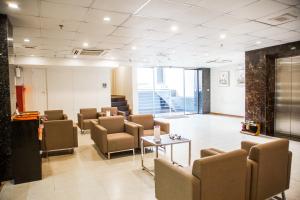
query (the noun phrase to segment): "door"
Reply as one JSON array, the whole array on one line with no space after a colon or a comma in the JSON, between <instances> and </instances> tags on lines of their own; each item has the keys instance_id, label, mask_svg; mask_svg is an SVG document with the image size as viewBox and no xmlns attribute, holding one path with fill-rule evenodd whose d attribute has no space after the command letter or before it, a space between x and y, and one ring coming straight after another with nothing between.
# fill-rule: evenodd
<instances>
[{"instance_id":1,"label":"door","mask_svg":"<svg viewBox=\"0 0 300 200\"><path fill-rule=\"evenodd\" d=\"M300 137L300 56L296 56L298 57L292 57L291 59L292 63L291 69L292 72L291 77L292 75L291 82L292 80L291 87L291 103L292 101L291 108L291 133L293 136Z\"/></svg>"},{"instance_id":2,"label":"door","mask_svg":"<svg viewBox=\"0 0 300 200\"><path fill-rule=\"evenodd\" d=\"M201 100L202 86L202 72L201 70L187 69L184 72L184 88L185 102L184 100L185 108L185 114L197 114L202 112L202 104Z\"/></svg>"}]
</instances>

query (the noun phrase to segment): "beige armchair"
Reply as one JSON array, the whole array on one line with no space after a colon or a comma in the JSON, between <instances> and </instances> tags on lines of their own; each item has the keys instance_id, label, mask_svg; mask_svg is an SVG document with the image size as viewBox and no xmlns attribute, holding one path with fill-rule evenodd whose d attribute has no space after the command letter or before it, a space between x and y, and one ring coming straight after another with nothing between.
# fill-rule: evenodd
<instances>
[{"instance_id":1,"label":"beige armchair","mask_svg":"<svg viewBox=\"0 0 300 200\"><path fill-rule=\"evenodd\" d=\"M289 141L285 139L278 139L262 144L260 144L248 141L243 141L240 147L248 153L248 168L250 168L250 172L248 172L247 179L248 184L247 191L247 199L254 200L262 200L270 198L278 194L282 193L282 199L285 199L285 195L284 191L289 189L291 167L292 157L292 152L289 151ZM208 156L220 154L225 153L219 150L210 148L201 151L201 156Z\"/></svg>"},{"instance_id":2,"label":"beige armchair","mask_svg":"<svg viewBox=\"0 0 300 200\"><path fill-rule=\"evenodd\" d=\"M66 120L68 119L67 115L63 113L63 110L46 110L45 112L44 110L44 115L46 116L48 121L53 120Z\"/></svg>"},{"instance_id":3,"label":"beige armchair","mask_svg":"<svg viewBox=\"0 0 300 200\"><path fill-rule=\"evenodd\" d=\"M153 115L149 114L145 114L143 115L131 115L128 117L128 121L132 122L138 126L139 128L139 141L142 136L153 136L154 134L154 127L155 125L159 125L161 130L161 134L169 134L169 128L170 130L169 123L154 120ZM145 142L144 146L149 146L150 144L146 142ZM139 144L140 146L140 143Z\"/></svg>"},{"instance_id":4,"label":"beige armchair","mask_svg":"<svg viewBox=\"0 0 300 200\"><path fill-rule=\"evenodd\" d=\"M251 164L252 169L250 198L252 200L261 200L265 199L270 198L280 193L282 194L282 199L285 199L285 195L284 191L289 189L291 168L292 156L292 152L289 151L289 141L285 139L276 139L276 140L262 144L259 144L245 141L241 143L241 148L249 152L249 157L248 159Z\"/></svg>"},{"instance_id":5,"label":"beige armchair","mask_svg":"<svg viewBox=\"0 0 300 200\"><path fill-rule=\"evenodd\" d=\"M93 129L91 132L91 138L95 143L98 147L101 152L106 155L106 153L109 160L112 153L113 153L131 150L133 151L133 154L135 154L135 150L138 146L138 127L131 123L124 122L125 117L121 116L113 116L109 117L99 117L99 123L93 123L94 125Z\"/></svg>"},{"instance_id":6,"label":"beige armchair","mask_svg":"<svg viewBox=\"0 0 300 200\"><path fill-rule=\"evenodd\" d=\"M234 151L199 159L194 161L192 170L182 168L160 159L155 159L155 195L158 200L245 200L247 161L247 153L243 150L236 150Z\"/></svg>"},{"instance_id":7,"label":"beige armchair","mask_svg":"<svg viewBox=\"0 0 300 200\"><path fill-rule=\"evenodd\" d=\"M76 126L73 126L73 121L71 120L53 120L49 121L45 121L44 124L42 143L42 150L46 152L57 150L70 149L74 149L72 148L78 147L77 128Z\"/></svg>"},{"instance_id":8,"label":"beige armchair","mask_svg":"<svg viewBox=\"0 0 300 200\"><path fill-rule=\"evenodd\" d=\"M103 107L102 106L101 111L102 116L106 116L106 112L109 111L110 111L111 116L121 115L125 117L126 117L126 113L122 111L119 111L117 107Z\"/></svg>"},{"instance_id":9,"label":"beige armchair","mask_svg":"<svg viewBox=\"0 0 300 200\"><path fill-rule=\"evenodd\" d=\"M92 121L96 121L99 119L97 118L101 116L101 113L98 113L96 108L83 108L85 109L80 109L80 113L77 114L78 118L78 125L81 130L82 133L84 130L91 129L92 125L91 123Z\"/></svg>"}]
</instances>

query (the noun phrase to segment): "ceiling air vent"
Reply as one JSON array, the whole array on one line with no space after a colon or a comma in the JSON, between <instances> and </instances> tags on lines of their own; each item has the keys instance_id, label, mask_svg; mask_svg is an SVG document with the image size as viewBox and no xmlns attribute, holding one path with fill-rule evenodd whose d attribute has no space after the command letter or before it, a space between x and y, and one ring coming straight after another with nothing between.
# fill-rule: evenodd
<instances>
[{"instance_id":1,"label":"ceiling air vent","mask_svg":"<svg viewBox=\"0 0 300 200\"><path fill-rule=\"evenodd\" d=\"M279 16L271 18L270 19L270 20L275 21L281 23L283 23L294 20L298 17L297 16L289 13L284 13L286 14L283 14Z\"/></svg>"},{"instance_id":2,"label":"ceiling air vent","mask_svg":"<svg viewBox=\"0 0 300 200\"><path fill-rule=\"evenodd\" d=\"M74 54L72 55L79 56L77 55L84 56L99 56L103 54L104 52L104 50L100 49L73 49L72 53Z\"/></svg>"}]
</instances>

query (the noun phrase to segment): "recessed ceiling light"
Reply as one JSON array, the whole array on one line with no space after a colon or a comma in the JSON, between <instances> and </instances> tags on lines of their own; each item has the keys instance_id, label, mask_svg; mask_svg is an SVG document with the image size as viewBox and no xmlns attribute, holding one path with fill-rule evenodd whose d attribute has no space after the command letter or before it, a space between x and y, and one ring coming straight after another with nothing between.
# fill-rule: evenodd
<instances>
[{"instance_id":1,"label":"recessed ceiling light","mask_svg":"<svg viewBox=\"0 0 300 200\"><path fill-rule=\"evenodd\" d=\"M296 47L294 46L290 48L292 49L290 50L296 50Z\"/></svg>"},{"instance_id":2,"label":"recessed ceiling light","mask_svg":"<svg viewBox=\"0 0 300 200\"><path fill-rule=\"evenodd\" d=\"M256 44L261 44L263 42L260 41L256 41Z\"/></svg>"},{"instance_id":3,"label":"recessed ceiling light","mask_svg":"<svg viewBox=\"0 0 300 200\"><path fill-rule=\"evenodd\" d=\"M13 41L13 38L8 37L7 40L9 41Z\"/></svg>"},{"instance_id":4,"label":"recessed ceiling light","mask_svg":"<svg viewBox=\"0 0 300 200\"><path fill-rule=\"evenodd\" d=\"M26 43L30 42L30 39L26 38L25 37L24 42L28 42Z\"/></svg>"},{"instance_id":5,"label":"recessed ceiling light","mask_svg":"<svg viewBox=\"0 0 300 200\"><path fill-rule=\"evenodd\" d=\"M172 29L170 30L174 32L178 31L178 26L176 25L172 25L170 29Z\"/></svg>"},{"instance_id":6,"label":"recessed ceiling light","mask_svg":"<svg viewBox=\"0 0 300 200\"><path fill-rule=\"evenodd\" d=\"M222 33L221 35L220 33L220 39L225 39L226 38L226 34Z\"/></svg>"},{"instance_id":7,"label":"recessed ceiling light","mask_svg":"<svg viewBox=\"0 0 300 200\"><path fill-rule=\"evenodd\" d=\"M86 42L84 42L83 45L84 47L88 47L89 44Z\"/></svg>"},{"instance_id":8,"label":"recessed ceiling light","mask_svg":"<svg viewBox=\"0 0 300 200\"><path fill-rule=\"evenodd\" d=\"M136 46L132 46L131 48L132 50L136 50L137 49Z\"/></svg>"},{"instance_id":9,"label":"recessed ceiling light","mask_svg":"<svg viewBox=\"0 0 300 200\"><path fill-rule=\"evenodd\" d=\"M19 9L19 7L17 3L15 2L8 2L8 7L14 9Z\"/></svg>"},{"instance_id":10,"label":"recessed ceiling light","mask_svg":"<svg viewBox=\"0 0 300 200\"><path fill-rule=\"evenodd\" d=\"M103 18L103 21L107 22L111 21L111 18L107 16Z\"/></svg>"}]
</instances>

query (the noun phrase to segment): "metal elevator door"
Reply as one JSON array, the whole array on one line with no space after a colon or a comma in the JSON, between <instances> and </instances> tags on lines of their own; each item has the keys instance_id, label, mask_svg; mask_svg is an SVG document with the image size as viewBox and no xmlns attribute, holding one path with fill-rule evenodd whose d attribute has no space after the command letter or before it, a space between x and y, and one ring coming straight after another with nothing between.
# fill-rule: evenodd
<instances>
[{"instance_id":1,"label":"metal elevator door","mask_svg":"<svg viewBox=\"0 0 300 200\"><path fill-rule=\"evenodd\" d=\"M284 135L290 137L295 137L300 138L300 56L295 57L281 58L276 60L276 71L275 104L275 130L276 134L280 135Z\"/></svg>"}]
</instances>

